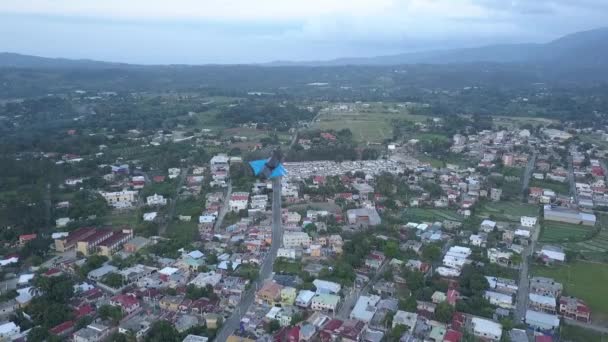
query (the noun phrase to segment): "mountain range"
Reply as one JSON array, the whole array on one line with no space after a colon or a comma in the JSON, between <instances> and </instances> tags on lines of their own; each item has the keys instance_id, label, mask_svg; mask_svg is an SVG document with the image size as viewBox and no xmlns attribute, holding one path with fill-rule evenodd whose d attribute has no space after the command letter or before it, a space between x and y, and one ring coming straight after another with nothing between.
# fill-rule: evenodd
<instances>
[{"instance_id":1,"label":"mountain range","mask_svg":"<svg viewBox=\"0 0 608 342\"><path fill-rule=\"evenodd\" d=\"M456 64L481 62L498 63L516 63L553 64L559 66L581 66L586 67L605 66L608 55L608 27L574 33L546 43L536 44L515 44L493 45L470 48L431 51L362 58L342 58L324 61L307 61L301 62L277 61L260 65L267 66L330 66L353 65L379 65L426 64ZM19 53L0 53L0 67L29 68L82 68L89 69L122 68L136 67L136 65L81 59L50 58L18 54Z\"/></svg>"}]
</instances>

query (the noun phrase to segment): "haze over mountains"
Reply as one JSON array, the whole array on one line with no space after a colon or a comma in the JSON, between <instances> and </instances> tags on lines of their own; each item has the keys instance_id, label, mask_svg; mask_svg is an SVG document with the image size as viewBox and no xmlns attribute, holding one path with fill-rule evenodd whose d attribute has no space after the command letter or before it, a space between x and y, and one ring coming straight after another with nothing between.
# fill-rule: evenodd
<instances>
[{"instance_id":1,"label":"haze over mountains","mask_svg":"<svg viewBox=\"0 0 608 342\"><path fill-rule=\"evenodd\" d=\"M604 65L608 54L608 27L593 30L573 33L544 44L515 44L495 45L458 49L430 51L364 58L343 58L325 61L307 61L301 62L279 61L263 64L265 66L330 66L353 65L389 65L412 64L454 64L479 62L500 63L532 63L553 64L557 66L578 66L591 67ZM106 62L82 59L50 58L8 53L0 53L0 67L31 68L82 68L93 69L138 67L131 64Z\"/></svg>"}]
</instances>

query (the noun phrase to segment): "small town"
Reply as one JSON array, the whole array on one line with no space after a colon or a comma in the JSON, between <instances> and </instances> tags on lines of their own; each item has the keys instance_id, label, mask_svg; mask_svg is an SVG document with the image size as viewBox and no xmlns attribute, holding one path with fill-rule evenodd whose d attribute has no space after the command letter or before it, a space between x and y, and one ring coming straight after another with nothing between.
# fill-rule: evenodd
<instances>
[{"instance_id":1,"label":"small town","mask_svg":"<svg viewBox=\"0 0 608 342\"><path fill-rule=\"evenodd\" d=\"M608 342L608 0L129 0L0 0L0 342Z\"/></svg>"},{"instance_id":2,"label":"small town","mask_svg":"<svg viewBox=\"0 0 608 342\"><path fill-rule=\"evenodd\" d=\"M218 341L404 341L458 342L463 341L559 341L559 331L570 326L606 332L607 312L595 312L592 294L570 291L576 272L564 279L559 268L606 256L608 235L603 228L607 219L608 193L605 164L606 148L574 137L587 134L608 137L604 131L566 127L562 130L540 126L505 129L488 128L466 135L458 133L442 140L443 158L425 142L430 134L434 140L445 127L442 118L416 124L405 137L373 146L373 157L363 160L285 161L271 167L274 157L260 161L269 174L257 170L255 161L245 160L236 145L243 139L216 140L203 130L190 140L195 144L214 146L220 152L205 159L187 157L164 169L145 167L143 161L117 156L114 163L106 163L106 154L116 155L107 145L98 145L98 152L86 156L45 152L35 158L75 170L84 163L98 169L93 174L71 172L54 191L52 233L25 233L18 236L10 253L0 261L3 273L0 336L7 341L35 337L36 321L49 327L44 340L99 341L140 341L153 334L164 337L170 329L185 342ZM291 148L309 150L320 144L332 146L351 132L292 130ZM126 137L154 149L174 143L164 134L147 136L131 130ZM266 154L269 150L253 143L250 148Z\"/></svg>"}]
</instances>

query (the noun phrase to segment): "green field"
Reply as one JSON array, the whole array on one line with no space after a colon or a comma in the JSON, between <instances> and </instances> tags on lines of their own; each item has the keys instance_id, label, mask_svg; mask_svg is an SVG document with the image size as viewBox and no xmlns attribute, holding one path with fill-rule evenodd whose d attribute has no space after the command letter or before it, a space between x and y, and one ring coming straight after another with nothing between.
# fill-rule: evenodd
<instances>
[{"instance_id":1,"label":"green field","mask_svg":"<svg viewBox=\"0 0 608 342\"><path fill-rule=\"evenodd\" d=\"M115 227L126 226L124 225L133 227L139 223L140 219L138 216L139 211L135 210L113 210L105 219L106 224Z\"/></svg>"},{"instance_id":2,"label":"green field","mask_svg":"<svg viewBox=\"0 0 608 342\"><path fill-rule=\"evenodd\" d=\"M563 194L565 195L569 194L570 189L568 183L566 182L563 183L543 180L531 179L530 182L529 187L539 187L545 189L550 189L559 194Z\"/></svg>"},{"instance_id":3,"label":"green field","mask_svg":"<svg viewBox=\"0 0 608 342\"><path fill-rule=\"evenodd\" d=\"M330 130L328 129L338 130L346 128L350 129L353 134L354 140L358 142L381 142L386 139L392 138L393 134L392 120L407 120L420 122L425 121L429 117L409 114L406 108L397 108L388 104L372 104L367 108L358 108L353 111L344 112L328 110L320 114L317 120L311 127L313 129Z\"/></svg>"},{"instance_id":4,"label":"green field","mask_svg":"<svg viewBox=\"0 0 608 342\"><path fill-rule=\"evenodd\" d=\"M173 239L180 241L187 241L191 242L194 241L199 240L199 235L197 222L197 218L193 218L192 222L186 222L176 221L170 222L167 228L167 236Z\"/></svg>"},{"instance_id":5,"label":"green field","mask_svg":"<svg viewBox=\"0 0 608 342\"><path fill-rule=\"evenodd\" d=\"M545 221L543 224L543 229L540 236L539 241L544 242L571 242L582 241L590 238L590 236L594 231L594 227L566 223L549 221Z\"/></svg>"},{"instance_id":6,"label":"green field","mask_svg":"<svg viewBox=\"0 0 608 342\"><path fill-rule=\"evenodd\" d=\"M608 215L602 213L598 218L601 229L597 235L590 239L585 241L564 243L563 246L570 250L578 252L586 258L601 261L608 261Z\"/></svg>"},{"instance_id":7,"label":"green field","mask_svg":"<svg viewBox=\"0 0 608 342\"><path fill-rule=\"evenodd\" d=\"M463 217L455 212L447 209L434 209L412 208L408 208L405 214L408 217L422 221L440 221L447 220L458 221L462 221Z\"/></svg>"},{"instance_id":8,"label":"green field","mask_svg":"<svg viewBox=\"0 0 608 342\"><path fill-rule=\"evenodd\" d=\"M565 294L577 297L585 301L589 305L592 310L592 315L599 313L604 315L608 315L608 296L606 296L605 284L608 283L608 264L578 261L555 267L534 266L532 270L533 275L540 276L550 277L563 284Z\"/></svg>"},{"instance_id":9,"label":"green field","mask_svg":"<svg viewBox=\"0 0 608 342\"><path fill-rule=\"evenodd\" d=\"M521 216L539 216L539 207L536 205L525 204L520 202L514 202L501 201L497 202L489 202L484 205L479 215L487 217L491 215L499 220L515 221L519 222Z\"/></svg>"}]
</instances>

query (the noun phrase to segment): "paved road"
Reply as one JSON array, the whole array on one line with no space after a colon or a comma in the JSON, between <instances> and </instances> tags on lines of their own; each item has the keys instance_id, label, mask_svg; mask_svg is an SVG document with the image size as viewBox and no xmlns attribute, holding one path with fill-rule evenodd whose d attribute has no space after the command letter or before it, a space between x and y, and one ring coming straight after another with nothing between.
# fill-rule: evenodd
<instances>
[{"instance_id":1,"label":"paved road","mask_svg":"<svg viewBox=\"0 0 608 342\"><path fill-rule=\"evenodd\" d=\"M581 327L587 329L593 330L600 333L607 334L608 334L608 327L606 326L599 325L590 323L585 323L569 319L563 319L564 323L568 325L572 325Z\"/></svg>"},{"instance_id":2,"label":"paved road","mask_svg":"<svg viewBox=\"0 0 608 342\"><path fill-rule=\"evenodd\" d=\"M181 188L185 180L187 175L189 172L190 168L182 168L180 173L175 191L174 198L169 201L169 207L166 218L161 224L159 228L159 235L163 237L166 233L167 228L169 223L173 218L175 214L176 204L178 200L179 195L179 191Z\"/></svg>"},{"instance_id":3,"label":"paved road","mask_svg":"<svg viewBox=\"0 0 608 342\"><path fill-rule=\"evenodd\" d=\"M220 212L218 213L218 217L214 225L214 229L217 233L221 228L221 226L223 222L223 220L226 214L229 210L229 200L231 196L232 192L232 185L230 180L228 183L226 194L224 198L223 206L220 208Z\"/></svg>"},{"instance_id":4,"label":"paved road","mask_svg":"<svg viewBox=\"0 0 608 342\"><path fill-rule=\"evenodd\" d=\"M520 270L520 277L518 286L518 290L516 298L515 318L518 323L522 321L525 317L525 313L527 309L527 305L529 289L529 262L534 251L535 245L540 233L540 226L537 225L531 237L530 245L522 252L522 264ZM535 151L527 164L522 185L522 194L524 195L523 199L525 202L525 190L528 188L531 175L534 167L537 154Z\"/></svg>"},{"instance_id":5,"label":"paved road","mask_svg":"<svg viewBox=\"0 0 608 342\"><path fill-rule=\"evenodd\" d=\"M383 263L378 270L370 280L363 287L359 289L355 288L352 289L342 302L342 304L338 310L336 317L343 320L348 319L348 318L358 299L362 295L366 295L369 291L370 287L377 282L382 275L385 268L389 263L388 260Z\"/></svg>"},{"instance_id":6,"label":"paved road","mask_svg":"<svg viewBox=\"0 0 608 342\"><path fill-rule=\"evenodd\" d=\"M520 277L518 286L518 290L516 298L515 318L517 323L522 322L525 317L525 313L527 309L528 296L529 290L529 263L534 251L535 245L540 233L540 226L537 225L531 237L531 240L529 245L522 254L522 263L520 271Z\"/></svg>"},{"instance_id":7,"label":"paved road","mask_svg":"<svg viewBox=\"0 0 608 342\"><path fill-rule=\"evenodd\" d=\"M576 183L573 168L573 160L572 155L568 156L568 163L567 161L568 167L568 177L570 188L570 196L574 198L574 203L578 203L578 196L576 188Z\"/></svg>"},{"instance_id":8,"label":"paved road","mask_svg":"<svg viewBox=\"0 0 608 342\"><path fill-rule=\"evenodd\" d=\"M532 156L528 162L526 166L523 178L522 187L522 201L526 201L527 200L526 189L528 189L531 176L534 169L536 159L537 155L537 152L533 152Z\"/></svg>"},{"instance_id":9,"label":"paved road","mask_svg":"<svg viewBox=\"0 0 608 342\"><path fill-rule=\"evenodd\" d=\"M229 318L225 321L217 335L214 341L221 342L226 341L230 335L234 333L235 330L239 329L240 321L254 301L256 291L264 282L272 277L273 265L279 248L281 244L283 232L281 225L281 179L276 177L273 181L272 210L272 243L270 249L263 262L260 268L259 277L253 283L249 290L244 293L238 306Z\"/></svg>"}]
</instances>

